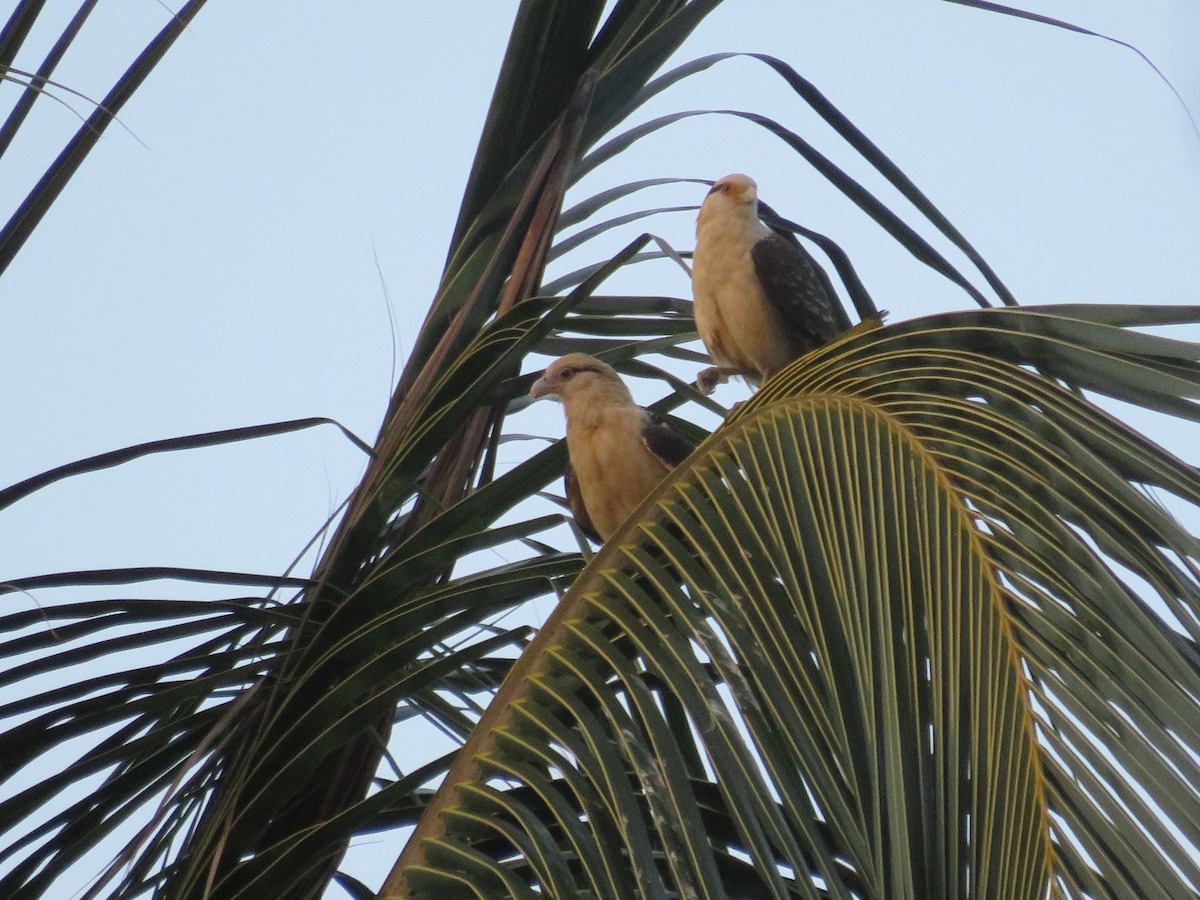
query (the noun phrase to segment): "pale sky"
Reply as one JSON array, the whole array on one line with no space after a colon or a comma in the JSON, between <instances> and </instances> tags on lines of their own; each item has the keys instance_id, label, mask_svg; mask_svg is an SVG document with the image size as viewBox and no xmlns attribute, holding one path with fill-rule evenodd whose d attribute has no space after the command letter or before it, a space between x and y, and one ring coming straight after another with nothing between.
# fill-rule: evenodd
<instances>
[{"instance_id":1,"label":"pale sky","mask_svg":"<svg viewBox=\"0 0 1200 900\"><path fill-rule=\"evenodd\" d=\"M307 0L211 1L119 116L131 134L113 126L0 281L0 330L8 338L1 362L0 420L7 425L0 486L90 454L157 438L308 416L328 416L373 441L397 373L435 289L516 4L491 0L327 4ZM895 161L988 260L1022 303L1078 301L1196 303L1200 249L1200 141L1169 87L1135 53L1111 43L932 0L815 3L729 0L699 28L679 60L728 49L772 53L792 64ZM332 427L291 436L149 459L50 487L0 514L0 580L55 571L129 565L170 565L280 573L362 475L363 456ZM716 178L734 170L751 174L777 211L840 242L878 304L898 319L973 305L968 297L915 260L782 143L741 120L711 115L672 126L584 180L568 200L623 182L658 176ZM932 240L933 232L766 68L744 58L725 62L660 96L638 119L687 108L731 108L766 113L810 140ZM1200 7L1192 2L1062 2L1027 7L1133 43L1156 63L1200 118ZM102 4L55 78L98 99L166 18L157 0L122 0ZM80 121L63 106L43 101L0 169L0 203L6 217ZM647 228L690 250L694 216L677 214L631 225L555 267L557 274L616 250ZM668 262L620 275L631 290L689 296L684 274ZM376 887L399 849L383 843L356 847L348 870ZM686 186L654 192L610 211L701 202L703 188ZM521 430L561 436L561 414L541 403L519 419ZM1154 432L1194 464L1196 433L1180 428ZM121 592L128 596L208 596L195 588L154 585ZM980 287L985 282L940 238L935 243ZM7 83L0 92L1 114L20 94ZM660 384L637 389L645 403L662 395ZM731 385L717 396L728 404L745 392ZM57 23L46 21L40 47L57 35ZM76 4L50 0L66 21ZM36 54L15 63L36 68Z\"/></svg>"}]
</instances>

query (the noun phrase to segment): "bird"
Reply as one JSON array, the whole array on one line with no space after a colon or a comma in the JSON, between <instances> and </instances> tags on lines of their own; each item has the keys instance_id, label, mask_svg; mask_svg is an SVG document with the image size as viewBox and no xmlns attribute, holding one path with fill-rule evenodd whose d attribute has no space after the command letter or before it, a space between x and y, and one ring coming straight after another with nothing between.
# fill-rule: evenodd
<instances>
[{"instance_id":1,"label":"bird","mask_svg":"<svg viewBox=\"0 0 1200 900\"><path fill-rule=\"evenodd\" d=\"M566 438L569 460L565 477L567 504L584 534L597 543L604 543L665 476L691 453L693 445L658 415L637 405L625 383L611 366L585 353L570 353L552 362L534 383L528 396L533 399L552 397L562 402L566 417Z\"/></svg>"},{"instance_id":2,"label":"bird","mask_svg":"<svg viewBox=\"0 0 1200 900\"><path fill-rule=\"evenodd\" d=\"M774 229L761 222L756 181L752 178L735 172L716 181L698 211L692 277L696 328L716 368L703 371L697 383L707 394L729 375L740 375L755 386L797 358L837 336L845 317L827 274L791 233Z\"/></svg>"}]
</instances>

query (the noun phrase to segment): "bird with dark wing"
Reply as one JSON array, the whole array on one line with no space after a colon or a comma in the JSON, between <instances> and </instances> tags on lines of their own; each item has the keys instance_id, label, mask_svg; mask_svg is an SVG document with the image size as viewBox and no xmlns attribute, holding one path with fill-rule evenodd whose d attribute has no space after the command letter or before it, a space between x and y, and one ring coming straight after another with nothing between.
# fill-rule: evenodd
<instances>
[{"instance_id":1,"label":"bird with dark wing","mask_svg":"<svg viewBox=\"0 0 1200 900\"><path fill-rule=\"evenodd\" d=\"M692 275L695 320L700 336L718 369L704 371L699 382L706 391L730 374L742 375L755 386L803 354L831 340L840 332L838 299L826 274L792 234L770 228L759 219L757 183L744 174L730 174L715 182L698 213Z\"/></svg>"},{"instance_id":2,"label":"bird with dark wing","mask_svg":"<svg viewBox=\"0 0 1200 900\"><path fill-rule=\"evenodd\" d=\"M563 402L566 418L566 437L569 459L565 480L568 505L584 533L597 542L606 541L663 477L691 453L692 445L657 415L637 405L618 373L610 366L586 354L572 353L555 360L532 386L530 398L553 397Z\"/></svg>"}]
</instances>

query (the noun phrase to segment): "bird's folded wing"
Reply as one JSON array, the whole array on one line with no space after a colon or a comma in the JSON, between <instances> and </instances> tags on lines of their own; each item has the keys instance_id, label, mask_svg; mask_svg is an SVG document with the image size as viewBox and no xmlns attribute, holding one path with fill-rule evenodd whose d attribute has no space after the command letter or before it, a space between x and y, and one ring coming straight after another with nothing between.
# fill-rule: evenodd
<instances>
[{"instance_id":1,"label":"bird's folded wing","mask_svg":"<svg viewBox=\"0 0 1200 900\"><path fill-rule=\"evenodd\" d=\"M769 301L781 314L787 324L806 347L812 348L831 340L839 331L834 305L840 302L826 273L803 246L789 233L786 237L777 231L753 245L751 256L758 278Z\"/></svg>"},{"instance_id":2,"label":"bird's folded wing","mask_svg":"<svg viewBox=\"0 0 1200 900\"><path fill-rule=\"evenodd\" d=\"M568 462L564 479L566 502L580 528L587 537L598 544L603 542L595 528L584 504L583 498L578 479L572 466Z\"/></svg>"},{"instance_id":3,"label":"bird's folded wing","mask_svg":"<svg viewBox=\"0 0 1200 900\"><path fill-rule=\"evenodd\" d=\"M694 449L693 445L670 426L661 416L647 411L642 429L642 440L648 452L660 461L666 470L672 469L684 460Z\"/></svg>"}]
</instances>

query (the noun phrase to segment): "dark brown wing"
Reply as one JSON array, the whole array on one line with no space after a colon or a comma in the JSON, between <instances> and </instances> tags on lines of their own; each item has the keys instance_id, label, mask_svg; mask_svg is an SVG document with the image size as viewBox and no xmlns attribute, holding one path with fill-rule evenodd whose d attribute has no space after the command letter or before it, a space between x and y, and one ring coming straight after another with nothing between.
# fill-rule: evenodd
<instances>
[{"instance_id":1,"label":"dark brown wing","mask_svg":"<svg viewBox=\"0 0 1200 900\"><path fill-rule=\"evenodd\" d=\"M839 301L827 275L807 250L792 236L775 232L753 245L751 257L758 277L768 299L779 311L805 350L810 350L831 340L839 331L835 307Z\"/></svg>"},{"instance_id":2,"label":"dark brown wing","mask_svg":"<svg viewBox=\"0 0 1200 900\"><path fill-rule=\"evenodd\" d=\"M586 510L577 477L572 467L568 461L566 468L564 480L566 501L579 527L588 538L598 544L603 543L592 522Z\"/></svg>"},{"instance_id":3,"label":"dark brown wing","mask_svg":"<svg viewBox=\"0 0 1200 900\"><path fill-rule=\"evenodd\" d=\"M673 468L683 461L694 449L693 445L670 426L661 416L646 410L642 433L642 438L647 450L664 464L668 469Z\"/></svg>"}]
</instances>

